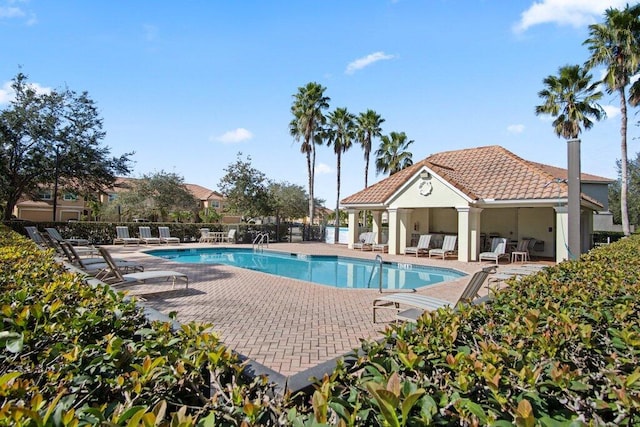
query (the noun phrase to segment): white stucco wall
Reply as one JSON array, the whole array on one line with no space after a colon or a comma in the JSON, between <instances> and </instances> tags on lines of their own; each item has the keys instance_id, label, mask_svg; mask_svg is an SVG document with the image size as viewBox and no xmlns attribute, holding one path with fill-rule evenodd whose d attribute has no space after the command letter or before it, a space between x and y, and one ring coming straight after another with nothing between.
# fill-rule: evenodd
<instances>
[{"instance_id":1,"label":"white stucco wall","mask_svg":"<svg viewBox=\"0 0 640 427\"><path fill-rule=\"evenodd\" d=\"M445 184L435 176L427 181L431 187L431 191L426 195L421 194L421 185L423 181L418 175L411 181L408 186L403 188L402 192L390 201L389 208L417 208L426 206L435 207L467 206L468 202L464 197ZM426 193L427 186L422 185L422 192Z\"/></svg>"}]
</instances>

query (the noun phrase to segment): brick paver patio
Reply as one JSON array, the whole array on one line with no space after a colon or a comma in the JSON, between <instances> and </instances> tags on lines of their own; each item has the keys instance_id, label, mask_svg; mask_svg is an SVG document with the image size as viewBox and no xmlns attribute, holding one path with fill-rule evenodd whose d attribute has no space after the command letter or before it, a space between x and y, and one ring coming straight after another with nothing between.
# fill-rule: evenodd
<instances>
[{"instance_id":1,"label":"brick paver patio","mask_svg":"<svg viewBox=\"0 0 640 427\"><path fill-rule=\"evenodd\" d=\"M190 321L211 323L228 347L286 377L298 374L343 355L360 346L360 338L376 339L392 317L392 313L382 313L376 324L372 323L372 301L378 294L378 290L360 289L341 289L294 280L224 265L198 264L180 264L148 255L142 251L159 246L129 246L109 246L110 252L118 257L140 261L149 269L170 269L186 273L189 277L189 289L180 284L173 290L170 283L158 282L119 288L142 299L145 305L165 314L176 312L178 321L183 323ZM269 245L269 250L309 254L330 254L374 259L376 253L348 249L342 245L330 245L322 243L279 243ZM471 274L487 263L464 263L453 260L444 261L422 257L383 254L383 260L454 268ZM419 293L455 301L468 281L467 276L461 279L420 289ZM204 247L212 244L182 244L181 248Z\"/></svg>"}]
</instances>

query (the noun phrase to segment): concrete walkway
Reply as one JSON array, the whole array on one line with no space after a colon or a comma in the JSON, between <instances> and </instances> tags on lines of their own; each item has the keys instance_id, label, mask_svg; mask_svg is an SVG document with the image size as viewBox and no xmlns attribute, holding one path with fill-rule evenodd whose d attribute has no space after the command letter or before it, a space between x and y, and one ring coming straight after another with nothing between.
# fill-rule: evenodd
<instances>
[{"instance_id":1,"label":"concrete walkway","mask_svg":"<svg viewBox=\"0 0 640 427\"><path fill-rule=\"evenodd\" d=\"M376 324L372 323L372 301L379 294L377 290L361 289L340 289L223 265L199 264L180 264L148 255L142 252L159 246L109 246L110 252L120 258L140 261L148 269L169 269L184 272L189 276L189 289L179 284L173 290L170 283L160 282L118 288L138 297L147 306L166 314L176 312L178 321L183 323L191 321L211 323L225 345L286 378L295 375L307 378L317 368L359 347L361 338L376 339L394 315L383 309ZM269 250L317 255L322 254L358 257L373 259L378 252L350 250L343 245L312 243L286 243L270 244ZM383 254L383 260L453 268L468 273L475 272L488 263L464 263L453 260L444 261L433 258ZM457 300L470 277L466 276L462 279L419 289L419 293L453 301ZM181 244L179 248L211 247L213 244Z\"/></svg>"}]
</instances>

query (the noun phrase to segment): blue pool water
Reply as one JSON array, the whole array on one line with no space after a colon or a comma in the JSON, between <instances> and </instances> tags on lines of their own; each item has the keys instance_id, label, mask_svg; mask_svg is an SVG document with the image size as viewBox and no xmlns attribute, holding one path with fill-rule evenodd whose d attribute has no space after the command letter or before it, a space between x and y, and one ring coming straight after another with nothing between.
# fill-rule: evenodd
<instances>
[{"instance_id":1,"label":"blue pool water","mask_svg":"<svg viewBox=\"0 0 640 427\"><path fill-rule=\"evenodd\" d=\"M373 261L346 257L300 254L271 251L255 252L251 249L239 248L194 248L192 249L161 249L146 251L148 254L181 263L222 264L258 271L274 275L342 288L378 288L380 273L377 267L371 279L371 272L375 265ZM452 269L422 266L406 263L384 262L382 270L383 289L413 289L460 278L467 274Z\"/></svg>"}]
</instances>

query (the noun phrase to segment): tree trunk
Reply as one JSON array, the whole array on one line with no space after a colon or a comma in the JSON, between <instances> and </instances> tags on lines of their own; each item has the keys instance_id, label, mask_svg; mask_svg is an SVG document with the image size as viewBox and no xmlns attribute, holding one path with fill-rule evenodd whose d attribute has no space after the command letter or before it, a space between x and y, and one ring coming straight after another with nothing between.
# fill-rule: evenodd
<instances>
[{"instance_id":1,"label":"tree trunk","mask_svg":"<svg viewBox=\"0 0 640 427\"><path fill-rule=\"evenodd\" d=\"M337 194L335 216L335 223L334 228L335 226L334 237L334 244L339 244L339 238L340 218L339 214L340 186L340 180L341 158L341 151L339 150L337 154Z\"/></svg>"},{"instance_id":2,"label":"tree trunk","mask_svg":"<svg viewBox=\"0 0 640 427\"><path fill-rule=\"evenodd\" d=\"M627 108L624 87L620 88L621 118L621 193L620 195L621 219L624 236L630 236L630 228L627 203L628 187L627 141Z\"/></svg>"},{"instance_id":3,"label":"tree trunk","mask_svg":"<svg viewBox=\"0 0 640 427\"><path fill-rule=\"evenodd\" d=\"M315 175L315 160L316 156L315 143L312 136L311 142L312 146L310 169L310 178L309 183L310 187L309 192L310 199L309 204L310 226L312 226L314 221L315 213L314 187Z\"/></svg>"}]
</instances>

